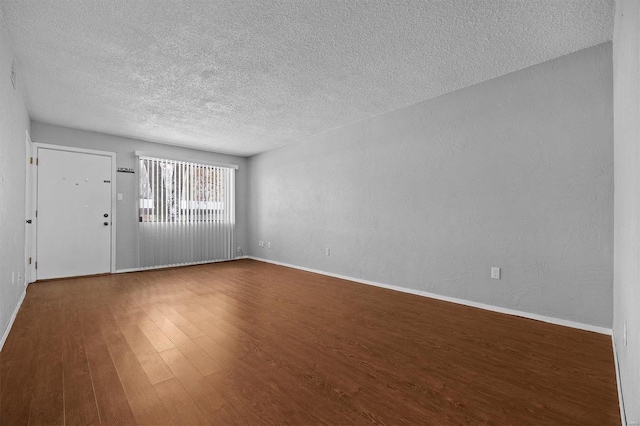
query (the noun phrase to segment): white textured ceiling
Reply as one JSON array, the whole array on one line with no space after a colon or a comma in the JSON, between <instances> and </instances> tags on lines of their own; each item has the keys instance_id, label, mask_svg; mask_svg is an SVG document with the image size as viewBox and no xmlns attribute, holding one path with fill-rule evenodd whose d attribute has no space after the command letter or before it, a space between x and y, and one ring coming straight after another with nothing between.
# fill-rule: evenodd
<instances>
[{"instance_id":1,"label":"white textured ceiling","mask_svg":"<svg viewBox=\"0 0 640 426\"><path fill-rule=\"evenodd\" d=\"M610 40L613 27L614 0L347 0L223 0L219 1L119 0L0 0L0 6L15 54L19 77L25 86L28 109L34 120L65 126L240 155L250 155L310 137L315 134L374 116Z\"/></svg>"}]
</instances>

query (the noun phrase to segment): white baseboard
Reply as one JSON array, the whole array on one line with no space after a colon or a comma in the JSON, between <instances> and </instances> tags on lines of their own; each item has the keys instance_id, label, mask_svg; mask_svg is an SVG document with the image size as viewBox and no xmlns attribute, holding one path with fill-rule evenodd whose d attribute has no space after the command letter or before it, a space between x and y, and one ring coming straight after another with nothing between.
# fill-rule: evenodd
<instances>
[{"instance_id":1,"label":"white baseboard","mask_svg":"<svg viewBox=\"0 0 640 426\"><path fill-rule=\"evenodd\" d=\"M617 388L620 413L622 426L627 426L626 415L623 396L622 392L621 381L621 374L620 374L617 350L615 342L615 336L616 335L612 334L612 343L614 358L614 363L615 367Z\"/></svg>"},{"instance_id":2,"label":"white baseboard","mask_svg":"<svg viewBox=\"0 0 640 426\"><path fill-rule=\"evenodd\" d=\"M557 318L511 309L442 295L391 285L376 282L342 275L295 265L251 256L245 256L250 259L292 268L360 283L426 297L430 298L464 305L500 313L517 316L563 326L594 332L611 336L613 331L609 328L601 327Z\"/></svg>"},{"instance_id":3,"label":"white baseboard","mask_svg":"<svg viewBox=\"0 0 640 426\"><path fill-rule=\"evenodd\" d=\"M25 287L23 292L18 303L15 308L10 320L0 342L0 351L1 351L10 332L18 312L23 302L26 295L26 288L28 287Z\"/></svg>"},{"instance_id":4,"label":"white baseboard","mask_svg":"<svg viewBox=\"0 0 640 426\"><path fill-rule=\"evenodd\" d=\"M236 257L232 259L224 260L212 261L208 261L189 263L159 266L147 267L129 268L116 270L114 273L117 274L123 273L138 272L160 269L175 268L179 267L199 265L215 263L225 262L248 258L248 256L243 256L241 257Z\"/></svg>"}]
</instances>

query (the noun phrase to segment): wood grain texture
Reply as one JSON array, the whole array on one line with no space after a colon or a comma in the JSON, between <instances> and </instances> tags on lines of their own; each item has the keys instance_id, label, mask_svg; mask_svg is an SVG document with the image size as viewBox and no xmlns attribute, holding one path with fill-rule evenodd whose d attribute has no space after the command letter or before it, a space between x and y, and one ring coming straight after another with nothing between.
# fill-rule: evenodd
<instances>
[{"instance_id":1,"label":"wood grain texture","mask_svg":"<svg viewBox=\"0 0 640 426\"><path fill-rule=\"evenodd\" d=\"M608 336L467 307L250 260L126 274L68 279L32 284L0 356L0 424L423 424L428 425L493 424L620 425L612 350Z\"/></svg>"}]
</instances>

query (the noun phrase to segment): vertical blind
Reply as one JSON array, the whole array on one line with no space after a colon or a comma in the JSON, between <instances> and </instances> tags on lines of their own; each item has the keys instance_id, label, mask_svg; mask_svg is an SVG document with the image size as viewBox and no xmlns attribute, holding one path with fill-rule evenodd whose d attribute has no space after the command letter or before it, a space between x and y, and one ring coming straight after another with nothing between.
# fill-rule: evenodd
<instances>
[{"instance_id":1,"label":"vertical blind","mask_svg":"<svg viewBox=\"0 0 640 426\"><path fill-rule=\"evenodd\" d=\"M232 168L165 159L139 156L139 257L140 267L151 267L180 265L232 259L234 255L235 199L235 170Z\"/></svg>"}]
</instances>

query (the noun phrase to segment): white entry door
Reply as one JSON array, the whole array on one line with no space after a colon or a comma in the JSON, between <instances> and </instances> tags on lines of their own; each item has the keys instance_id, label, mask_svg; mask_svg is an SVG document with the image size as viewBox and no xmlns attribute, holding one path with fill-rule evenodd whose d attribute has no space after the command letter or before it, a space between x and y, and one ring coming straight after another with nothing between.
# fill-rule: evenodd
<instances>
[{"instance_id":1,"label":"white entry door","mask_svg":"<svg viewBox=\"0 0 640 426\"><path fill-rule=\"evenodd\" d=\"M37 182L37 279L44 279L107 273L111 271L112 217L112 167L113 156L44 148L38 147Z\"/></svg>"}]
</instances>

